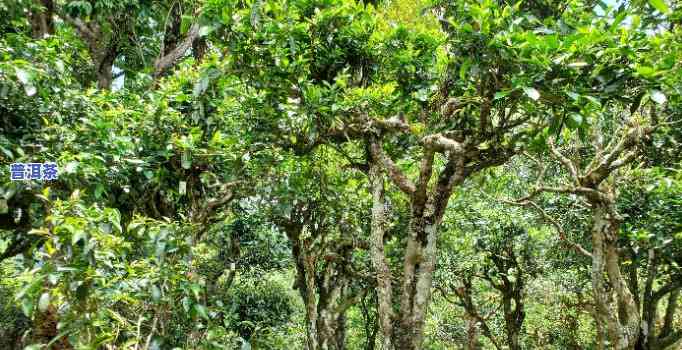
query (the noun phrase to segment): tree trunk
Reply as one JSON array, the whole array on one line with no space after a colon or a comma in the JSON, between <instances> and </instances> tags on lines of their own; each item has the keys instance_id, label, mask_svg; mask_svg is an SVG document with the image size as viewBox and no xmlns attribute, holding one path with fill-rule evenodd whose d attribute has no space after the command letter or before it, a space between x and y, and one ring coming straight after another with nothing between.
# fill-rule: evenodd
<instances>
[{"instance_id":1,"label":"tree trunk","mask_svg":"<svg viewBox=\"0 0 682 350\"><path fill-rule=\"evenodd\" d=\"M466 318L475 320L476 329L492 343L495 349L499 350L502 348L493 334L484 317L480 313L472 298L473 289L472 284L472 276L465 276L463 279L463 286L454 289L455 295L459 298L460 304L464 309L466 314Z\"/></svg>"},{"instance_id":2,"label":"tree trunk","mask_svg":"<svg viewBox=\"0 0 682 350\"><path fill-rule=\"evenodd\" d=\"M108 49L100 59L95 62L97 69L96 73L97 75L97 87L100 89L110 89L113 81L113 65L116 58L117 53L117 49Z\"/></svg>"},{"instance_id":3,"label":"tree trunk","mask_svg":"<svg viewBox=\"0 0 682 350\"><path fill-rule=\"evenodd\" d=\"M630 292L624 279L620 272L620 264L617 247L617 237L619 226L619 219L614 216L615 210L612 203L594 202L593 207L593 215L592 238L593 247L592 258L592 283L596 308L597 322L605 326L606 336L613 349L634 349L639 332L640 320L639 313L634 298Z\"/></svg>"},{"instance_id":4,"label":"tree trunk","mask_svg":"<svg viewBox=\"0 0 682 350\"><path fill-rule=\"evenodd\" d=\"M479 328L478 319L468 314L467 314L466 318L467 324L467 341L465 345L465 350L480 350L481 346L479 340Z\"/></svg>"},{"instance_id":5,"label":"tree trunk","mask_svg":"<svg viewBox=\"0 0 682 350\"><path fill-rule=\"evenodd\" d=\"M53 18L54 12L54 4L52 0L41 0L33 4L37 9L32 9L29 14L29 19L32 30L32 37L35 39L42 39L48 34L54 34L54 22Z\"/></svg>"},{"instance_id":6,"label":"tree trunk","mask_svg":"<svg viewBox=\"0 0 682 350\"><path fill-rule=\"evenodd\" d=\"M422 224L420 218L413 218L409 235L404 267L403 284L400 313L400 319L395 330L397 348L414 350L421 349L424 335L424 326L427 308L431 294L432 280L436 257L436 247L437 222Z\"/></svg>"},{"instance_id":7,"label":"tree trunk","mask_svg":"<svg viewBox=\"0 0 682 350\"><path fill-rule=\"evenodd\" d=\"M672 327L674 320L675 313L677 309L680 292L680 287L670 293L668 300L668 304L666 308L666 312L664 318L664 325L661 331L660 336L662 337L666 337L673 333Z\"/></svg>"},{"instance_id":8,"label":"tree trunk","mask_svg":"<svg viewBox=\"0 0 682 350\"><path fill-rule=\"evenodd\" d=\"M107 24L111 26L109 34L104 33L100 24L93 22L84 22L79 18L73 18L67 15L62 17L74 26L83 40L86 42L91 59L94 67L97 80L97 86L101 89L110 89L113 79L113 66L121 48L121 38L125 38L128 34L131 26L128 22L129 18L125 16L114 19Z\"/></svg>"},{"instance_id":9,"label":"tree trunk","mask_svg":"<svg viewBox=\"0 0 682 350\"><path fill-rule=\"evenodd\" d=\"M660 350L673 349L675 344L682 338L682 332L673 332L673 326L674 318L677 307L677 301L680 292L680 288L675 288L670 291L667 304L663 318L663 324L659 333L655 330L658 323L658 305L665 294L658 292L653 292L651 284L647 283L646 289L643 300L643 313L640 330L639 338L635 347L636 350Z\"/></svg>"},{"instance_id":10,"label":"tree trunk","mask_svg":"<svg viewBox=\"0 0 682 350\"><path fill-rule=\"evenodd\" d=\"M365 343L364 350L374 350L376 346L376 340L379 329L379 321L376 304L377 304L377 296L376 289L371 290L360 299L360 305L363 318L365 338Z\"/></svg>"},{"instance_id":11,"label":"tree trunk","mask_svg":"<svg viewBox=\"0 0 682 350\"><path fill-rule=\"evenodd\" d=\"M320 350L341 350L345 349L345 313L346 307L342 305L345 298L346 287L350 282L348 276L344 276L341 271L334 266L332 262L328 262L323 270L322 276L318 276L317 295L318 295L317 312L317 341Z\"/></svg>"},{"instance_id":12,"label":"tree trunk","mask_svg":"<svg viewBox=\"0 0 682 350\"><path fill-rule=\"evenodd\" d=\"M318 315L317 310L317 300L314 270L315 272L315 264L310 258L302 255L304 270L298 273L302 273L305 287L302 291L304 297L304 301L306 313L306 332L308 340L307 345L308 350L319 350L317 320Z\"/></svg>"},{"instance_id":13,"label":"tree trunk","mask_svg":"<svg viewBox=\"0 0 682 350\"><path fill-rule=\"evenodd\" d=\"M181 24L182 20L181 5L178 3L172 3L169 11L164 30L164 34L161 51L161 56L168 55L177 45L182 39L181 34Z\"/></svg>"},{"instance_id":14,"label":"tree trunk","mask_svg":"<svg viewBox=\"0 0 682 350\"><path fill-rule=\"evenodd\" d=\"M49 349L55 349L66 350L73 349L68 340L65 336L62 336L58 339L55 338L60 335L58 330L59 316L56 309L52 304L43 312L37 312L34 319L33 324L34 340L44 343L48 343L52 341L55 341Z\"/></svg>"},{"instance_id":15,"label":"tree trunk","mask_svg":"<svg viewBox=\"0 0 682 350\"><path fill-rule=\"evenodd\" d=\"M341 304L341 293L337 292L327 295L313 286L312 293L309 289L306 294L305 304L306 306L306 318L307 350L345 350L346 324L345 310Z\"/></svg>"},{"instance_id":16,"label":"tree trunk","mask_svg":"<svg viewBox=\"0 0 682 350\"><path fill-rule=\"evenodd\" d=\"M370 251L372 264L376 274L377 287L378 315L379 323L382 335L382 350L392 350L394 346L392 341L393 337L393 317L391 272L385 257L384 246L384 241L386 217L384 190L384 180L381 169L379 165L371 161L368 175L371 188L373 201L371 230Z\"/></svg>"},{"instance_id":17,"label":"tree trunk","mask_svg":"<svg viewBox=\"0 0 682 350\"><path fill-rule=\"evenodd\" d=\"M309 238L301 239L301 233L306 225L300 223L283 221L282 224L292 245L292 251L296 264L297 277L294 287L298 289L305 306L306 324L306 350L342 350L346 348L345 340L346 334L346 322L345 311L352 305L353 293L350 287L352 279L344 265L353 249L346 245L336 248L338 253L345 256L341 262L323 255L313 249L313 240Z\"/></svg>"},{"instance_id":18,"label":"tree trunk","mask_svg":"<svg viewBox=\"0 0 682 350\"><path fill-rule=\"evenodd\" d=\"M318 309L317 322L317 334L315 335L317 338L318 349L323 350L345 350L345 329L346 331L345 317L345 313L337 313L332 307L325 309Z\"/></svg>"},{"instance_id":19,"label":"tree trunk","mask_svg":"<svg viewBox=\"0 0 682 350\"><path fill-rule=\"evenodd\" d=\"M507 345L510 350L520 350L519 337L523 319L522 317L519 321L519 308L522 309L522 305L510 295L505 295L503 298L503 308L505 320L505 329L507 340ZM512 306L512 302L517 305Z\"/></svg>"},{"instance_id":20,"label":"tree trunk","mask_svg":"<svg viewBox=\"0 0 682 350\"><path fill-rule=\"evenodd\" d=\"M379 297L379 314L384 342L383 349L420 350L423 344L425 319L431 295L433 274L435 267L437 251L436 246L438 229L454 186L460 184L464 179L464 157L452 156L441 173L433 191L428 191L428 184L431 177L434 153L427 151L422 160L419 183L416 187L403 177L396 174L396 170L390 166L387 170L389 175L410 193L411 214L403 263L402 286L399 302L400 306L397 315L393 314L391 275L383 249L384 225L386 218L383 188L383 179L379 164L388 162L377 141L370 139L369 144L370 155L369 176L373 197L372 222L372 259L376 274Z\"/></svg>"}]
</instances>

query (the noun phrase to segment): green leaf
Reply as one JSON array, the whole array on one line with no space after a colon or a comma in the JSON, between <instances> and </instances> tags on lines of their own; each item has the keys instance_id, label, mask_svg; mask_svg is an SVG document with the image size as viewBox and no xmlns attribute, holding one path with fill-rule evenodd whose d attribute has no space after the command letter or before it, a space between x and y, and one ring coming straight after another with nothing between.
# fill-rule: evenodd
<instances>
[{"instance_id":1,"label":"green leaf","mask_svg":"<svg viewBox=\"0 0 682 350\"><path fill-rule=\"evenodd\" d=\"M616 17L611 25L610 30L612 30L612 31L618 28L618 26L624 21L627 16L628 12L624 11L620 13L616 16Z\"/></svg>"},{"instance_id":2,"label":"green leaf","mask_svg":"<svg viewBox=\"0 0 682 350\"><path fill-rule=\"evenodd\" d=\"M472 63L470 59L466 59L460 68L459 75L461 80L467 80L466 77L470 67Z\"/></svg>"},{"instance_id":3,"label":"green leaf","mask_svg":"<svg viewBox=\"0 0 682 350\"><path fill-rule=\"evenodd\" d=\"M100 199L102 198L102 194L106 191L104 186L100 183L98 183L94 191L94 195L96 199Z\"/></svg>"},{"instance_id":4,"label":"green leaf","mask_svg":"<svg viewBox=\"0 0 682 350\"><path fill-rule=\"evenodd\" d=\"M36 87L31 84L26 84L25 83L24 88L26 95L30 97L36 94L37 90Z\"/></svg>"},{"instance_id":5,"label":"green leaf","mask_svg":"<svg viewBox=\"0 0 682 350\"><path fill-rule=\"evenodd\" d=\"M155 301L159 301L161 298L162 294L160 288L153 284L151 288L152 299Z\"/></svg>"},{"instance_id":6,"label":"green leaf","mask_svg":"<svg viewBox=\"0 0 682 350\"><path fill-rule=\"evenodd\" d=\"M637 66L636 69L637 73L641 76L645 78L652 78L656 75L656 71L653 67L645 66Z\"/></svg>"},{"instance_id":7,"label":"green leaf","mask_svg":"<svg viewBox=\"0 0 682 350\"><path fill-rule=\"evenodd\" d=\"M84 12L81 12L87 16L89 16L92 12L92 5L87 1L75 1L71 4L74 4L72 5L78 7Z\"/></svg>"},{"instance_id":8,"label":"green leaf","mask_svg":"<svg viewBox=\"0 0 682 350\"><path fill-rule=\"evenodd\" d=\"M189 299L186 295L185 297L183 297L181 301L182 305L183 308L186 313L190 311L191 304L190 297Z\"/></svg>"},{"instance_id":9,"label":"green leaf","mask_svg":"<svg viewBox=\"0 0 682 350\"><path fill-rule=\"evenodd\" d=\"M187 33L192 23L193 19L193 17L188 15L182 15L181 20L181 27L180 25L181 33L183 34Z\"/></svg>"},{"instance_id":10,"label":"green leaf","mask_svg":"<svg viewBox=\"0 0 682 350\"><path fill-rule=\"evenodd\" d=\"M206 36L211 33L214 29L214 27L210 26L202 26L199 30L199 36L202 37Z\"/></svg>"},{"instance_id":11,"label":"green leaf","mask_svg":"<svg viewBox=\"0 0 682 350\"><path fill-rule=\"evenodd\" d=\"M583 61L578 61L580 62L573 62L567 65L570 68L577 68L584 67L588 65L589 64Z\"/></svg>"},{"instance_id":12,"label":"green leaf","mask_svg":"<svg viewBox=\"0 0 682 350\"><path fill-rule=\"evenodd\" d=\"M127 230L129 232L134 232L138 228L143 225L143 223L139 221L133 221L128 225Z\"/></svg>"},{"instance_id":13,"label":"green leaf","mask_svg":"<svg viewBox=\"0 0 682 350\"><path fill-rule=\"evenodd\" d=\"M594 97L595 96L586 95L585 98L587 99L595 105L597 106L601 106L602 105L600 100Z\"/></svg>"},{"instance_id":14,"label":"green leaf","mask_svg":"<svg viewBox=\"0 0 682 350\"><path fill-rule=\"evenodd\" d=\"M185 150L182 155L181 158L181 165L183 169L190 169L192 164L190 152L187 150Z\"/></svg>"},{"instance_id":15,"label":"green leaf","mask_svg":"<svg viewBox=\"0 0 682 350\"><path fill-rule=\"evenodd\" d=\"M577 129L583 122L583 116L577 113L572 113L567 120L567 126L571 129Z\"/></svg>"},{"instance_id":16,"label":"green leaf","mask_svg":"<svg viewBox=\"0 0 682 350\"><path fill-rule=\"evenodd\" d=\"M500 91L496 93L495 94L493 100L497 100L503 98L509 94L511 92L509 91Z\"/></svg>"},{"instance_id":17,"label":"green leaf","mask_svg":"<svg viewBox=\"0 0 682 350\"><path fill-rule=\"evenodd\" d=\"M45 312L48 308L50 303L50 296L49 292L43 292L39 299L38 308L41 312Z\"/></svg>"},{"instance_id":18,"label":"green leaf","mask_svg":"<svg viewBox=\"0 0 682 350\"><path fill-rule=\"evenodd\" d=\"M144 160L136 159L126 159L124 160L132 164L137 165L141 165L145 164L145 162Z\"/></svg>"},{"instance_id":19,"label":"green leaf","mask_svg":"<svg viewBox=\"0 0 682 350\"><path fill-rule=\"evenodd\" d=\"M200 304L195 304L194 307L195 310L199 316L207 320L210 320L206 307Z\"/></svg>"},{"instance_id":20,"label":"green leaf","mask_svg":"<svg viewBox=\"0 0 682 350\"><path fill-rule=\"evenodd\" d=\"M523 89L526 95L530 98L534 100L538 100L540 97L540 93L535 88L529 87L524 87Z\"/></svg>"},{"instance_id":21,"label":"green leaf","mask_svg":"<svg viewBox=\"0 0 682 350\"><path fill-rule=\"evenodd\" d=\"M195 85L193 91L193 96L196 97L200 96L207 88L210 82L210 78L207 74L203 74L199 80Z\"/></svg>"},{"instance_id":22,"label":"green leaf","mask_svg":"<svg viewBox=\"0 0 682 350\"><path fill-rule=\"evenodd\" d=\"M21 307L22 311L26 316L30 317L33 311L33 309L34 305L32 301L28 299L23 299L21 303Z\"/></svg>"},{"instance_id":23,"label":"green leaf","mask_svg":"<svg viewBox=\"0 0 682 350\"><path fill-rule=\"evenodd\" d=\"M670 11L669 7L667 5L664 0L649 0L649 3L660 12L664 14L668 14Z\"/></svg>"},{"instance_id":24,"label":"green leaf","mask_svg":"<svg viewBox=\"0 0 682 350\"><path fill-rule=\"evenodd\" d=\"M655 102L659 104L664 104L667 100L666 95L662 92L658 90L652 90L650 93L651 99Z\"/></svg>"},{"instance_id":25,"label":"green leaf","mask_svg":"<svg viewBox=\"0 0 682 350\"><path fill-rule=\"evenodd\" d=\"M201 290L201 286L195 283L194 283L190 285L190 288L194 295L196 299L200 299L199 298Z\"/></svg>"},{"instance_id":26,"label":"green leaf","mask_svg":"<svg viewBox=\"0 0 682 350\"><path fill-rule=\"evenodd\" d=\"M18 80L23 84L27 84L30 80L30 76L28 72L20 68L15 68L15 72Z\"/></svg>"}]
</instances>

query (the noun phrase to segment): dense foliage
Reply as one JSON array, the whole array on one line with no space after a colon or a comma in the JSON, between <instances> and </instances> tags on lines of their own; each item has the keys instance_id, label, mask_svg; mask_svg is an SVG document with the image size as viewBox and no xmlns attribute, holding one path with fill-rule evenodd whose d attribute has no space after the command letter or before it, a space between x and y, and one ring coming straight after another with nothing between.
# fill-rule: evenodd
<instances>
[{"instance_id":1,"label":"dense foliage","mask_svg":"<svg viewBox=\"0 0 682 350\"><path fill-rule=\"evenodd\" d=\"M0 249L0 349L372 349L395 350L438 349L679 349L682 345L682 315L678 308L682 283L682 4L668 0L475 1L237 0L7 0L0 3ZM57 163L58 178L14 180L16 163Z\"/></svg>"}]
</instances>

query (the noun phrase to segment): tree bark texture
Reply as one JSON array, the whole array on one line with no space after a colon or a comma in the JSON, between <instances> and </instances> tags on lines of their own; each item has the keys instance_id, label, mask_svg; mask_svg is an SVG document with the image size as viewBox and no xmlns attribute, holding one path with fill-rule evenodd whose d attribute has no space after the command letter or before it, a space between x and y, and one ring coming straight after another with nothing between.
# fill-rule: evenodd
<instances>
[{"instance_id":1,"label":"tree bark texture","mask_svg":"<svg viewBox=\"0 0 682 350\"><path fill-rule=\"evenodd\" d=\"M295 285L304 302L306 315L306 350L341 350L346 349L346 320L345 313L355 300L359 293L351 287L353 277L347 263L353 248L344 243L334 248L336 255L319 253L313 246L313 239L310 237L302 238L303 229L308 229L306 224L300 222L290 221L281 223L292 245L292 251L296 264L297 275Z\"/></svg>"},{"instance_id":2,"label":"tree bark texture","mask_svg":"<svg viewBox=\"0 0 682 350\"><path fill-rule=\"evenodd\" d=\"M591 231L593 248L592 255L592 284L598 320L599 323L605 326L607 338L611 346L615 349L634 349L639 331L639 313L635 300L628 287L620 271L620 264L617 243L617 236L620 223L619 218L615 217L615 210L612 203L593 202L593 222Z\"/></svg>"},{"instance_id":3,"label":"tree bark texture","mask_svg":"<svg viewBox=\"0 0 682 350\"><path fill-rule=\"evenodd\" d=\"M32 30L32 37L35 39L41 39L45 37L45 35L54 34L54 5L53 0L40 0L33 3L34 6L29 13L29 20Z\"/></svg>"},{"instance_id":4,"label":"tree bark texture","mask_svg":"<svg viewBox=\"0 0 682 350\"><path fill-rule=\"evenodd\" d=\"M370 249L372 264L376 274L378 307L378 315L382 338L382 349L387 350L393 349L393 328L392 283L391 279L392 275L384 254L384 242L386 219L386 207L384 189L384 179L381 168L378 164L371 162L369 169L369 180L371 188L373 205L372 208L372 215Z\"/></svg>"}]
</instances>

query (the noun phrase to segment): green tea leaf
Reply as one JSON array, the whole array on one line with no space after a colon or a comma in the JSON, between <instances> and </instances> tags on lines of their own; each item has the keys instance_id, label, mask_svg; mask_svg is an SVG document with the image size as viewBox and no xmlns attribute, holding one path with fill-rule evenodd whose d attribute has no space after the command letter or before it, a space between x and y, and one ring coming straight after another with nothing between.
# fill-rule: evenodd
<instances>
[{"instance_id":1,"label":"green tea leaf","mask_svg":"<svg viewBox=\"0 0 682 350\"><path fill-rule=\"evenodd\" d=\"M649 3L656 9L660 12L664 14L669 14L670 10L668 6L665 2L664 0L649 0Z\"/></svg>"},{"instance_id":2,"label":"green tea leaf","mask_svg":"<svg viewBox=\"0 0 682 350\"><path fill-rule=\"evenodd\" d=\"M534 100L538 100L540 97L540 93L535 88L529 87L524 87L523 89L526 95L530 98Z\"/></svg>"},{"instance_id":3,"label":"green tea leaf","mask_svg":"<svg viewBox=\"0 0 682 350\"><path fill-rule=\"evenodd\" d=\"M50 303L50 293L48 292L43 292L39 299L38 308L41 312L45 312L48 308Z\"/></svg>"},{"instance_id":4,"label":"green tea leaf","mask_svg":"<svg viewBox=\"0 0 682 350\"><path fill-rule=\"evenodd\" d=\"M658 90L652 90L650 93L651 99L655 102L659 104L664 104L667 100L666 95L662 92Z\"/></svg>"}]
</instances>

